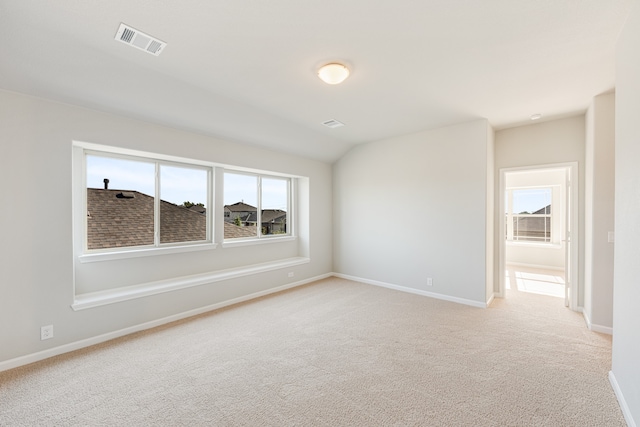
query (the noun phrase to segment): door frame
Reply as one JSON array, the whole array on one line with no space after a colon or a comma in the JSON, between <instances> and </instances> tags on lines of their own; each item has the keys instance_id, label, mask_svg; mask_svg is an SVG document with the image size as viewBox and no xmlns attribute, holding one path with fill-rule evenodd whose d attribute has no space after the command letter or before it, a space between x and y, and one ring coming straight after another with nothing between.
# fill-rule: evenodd
<instances>
[{"instance_id":1,"label":"door frame","mask_svg":"<svg viewBox=\"0 0 640 427\"><path fill-rule=\"evenodd\" d=\"M512 172L534 171L545 169L567 169L568 180L565 184L565 190L571 206L571 211L566 213L566 221L570 223L570 229L572 230L570 252L565 260L565 276L571 279L568 283L569 295L569 309L579 312L578 298L580 291L579 250L579 244L581 237L579 225L579 193L578 162L568 162L551 164L518 167L500 168L499 185L499 199L498 222L499 260L498 264L499 270L498 279L499 287L497 296L502 298L506 297L505 284L506 250L505 221L505 206L506 174ZM568 239L566 233L569 228L565 227L565 235L562 240ZM567 186L571 191L566 191Z\"/></svg>"}]
</instances>

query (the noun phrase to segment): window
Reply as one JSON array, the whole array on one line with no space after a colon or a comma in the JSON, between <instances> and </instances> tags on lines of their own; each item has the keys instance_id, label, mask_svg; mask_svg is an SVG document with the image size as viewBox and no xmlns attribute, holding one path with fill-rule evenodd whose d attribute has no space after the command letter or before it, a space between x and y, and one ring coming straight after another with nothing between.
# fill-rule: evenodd
<instances>
[{"instance_id":1,"label":"window","mask_svg":"<svg viewBox=\"0 0 640 427\"><path fill-rule=\"evenodd\" d=\"M308 218L309 178L289 176L199 160L77 141L72 142L73 263L74 311L185 288L193 287L302 264L309 262L309 223ZM227 206L238 202L244 203L246 215ZM242 225L235 225L237 217ZM304 236L299 243L297 235ZM302 212L300 220L295 214ZM232 201L225 204L225 197Z\"/></svg>"},{"instance_id":2,"label":"window","mask_svg":"<svg viewBox=\"0 0 640 427\"><path fill-rule=\"evenodd\" d=\"M268 240L292 240L292 193L296 178L218 165L208 162L74 141L74 249L81 263L159 254L213 249L225 240L231 240L230 246L264 243ZM214 176L221 186L218 195L214 191Z\"/></svg>"},{"instance_id":3,"label":"window","mask_svg":"<svg viewBox=\"0 0 640 427\"><path fill-rule=\"evenodd\" d=\"M87 151L85 159L86 183L86 250L141 247L156 247L164 245L211 241L207 209L209 202L209 183L212 169L208 167L175 163L145 158Z\"/></svg>"},{"instance_id":4,"label":"window","mask_svg":"<svg viewBox=\"0 0 640 427\"><path fill-rule=\"evenodd\" d=\"M506 193L506 234L506 241L521 241L530 242L549 243L553 242L552 229L552 188L529 188L525 189L508 189Z\"/></svg>"},{"instance_id":5,"label":"window","mask_svg":"<svg viewBox=\"0 0 640 427\"><path fill-rule=\"evenodd\" d=\"M224 201L225 239L250 238L289 235L290 213L290 190L291 182L290 178L245 173L227 170L224 174Z\"/></svg>"}]
</instances>

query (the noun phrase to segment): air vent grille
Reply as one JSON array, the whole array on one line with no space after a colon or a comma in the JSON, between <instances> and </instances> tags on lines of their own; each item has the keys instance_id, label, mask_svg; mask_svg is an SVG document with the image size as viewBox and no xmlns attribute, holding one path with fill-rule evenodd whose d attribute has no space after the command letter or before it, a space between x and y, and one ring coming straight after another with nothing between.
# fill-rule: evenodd
<instances>
[{"instance_id":1,"label":"air vent grille","mask_svg":"<svg viewBox=\"0 0 640 427\"><path fill-rule=\"evenodd\" d=\"M158 56L167 44L162 41L129 26L123 23L121 23L116 34L115 39L116 40L156 56Z\"/></svg>"},{"instance_id":2,"label":"air vent grille","mask_svg":"<svg viewBox=\"0 0 640 427\"><path fill-rule=\"evenodd\" d=\"M162 49L162 43L155 40L152 40L150 44L148 45L147 50L152 53L156 54L158 52Z\"/></svg>"},{"instance_id":3,"label":"air vent grille","mask_svg":"<svg viewBox=\"0 0 640 427\"><path fill-rule=\"evenodd\" d=\"M344 126L344 123L341 122L334 119L333 119L323 122L322 124L330 128L335 128L339 127Z\"/></svg>"},{"instance_id":4,"label":"air vent grille","mask_svg":"<svg viewBox=\"0 0 640 427\"><path fill-rule=\"evenodd\" d=\"M135 34L135 31L125 27L121 37L120 40L126 42L126 43L130 43L132 39Z\"/></svg>"}]
</instances>

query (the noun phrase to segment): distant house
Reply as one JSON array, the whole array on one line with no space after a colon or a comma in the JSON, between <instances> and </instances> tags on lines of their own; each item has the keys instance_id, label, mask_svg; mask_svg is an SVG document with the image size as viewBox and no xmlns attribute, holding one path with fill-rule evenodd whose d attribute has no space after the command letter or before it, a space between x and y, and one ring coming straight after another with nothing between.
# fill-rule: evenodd
<instances>
[{"instance_id":1,"label":"distant house","mask_svg":"<svg viewBox=\"0 0 640 427\"><path fill-rule=\"evenodd\" d=\"M287 212L282 210L274 209L266 209L262 211L261 219L262 233L265 234L277 234L286 233L286 226ZM253 213L248 217L247 224L250 225L255 226L257 222L257 213Z\"/></svg>"},{"instance_id":2,"label":"distant house","mask_svg":"<svg viewBox=\"0 0 640 427\"><path fill-rule=\"evenodd\" d=\"M513 215L513 221L514 233L513 231L514 240L526 241L551 242L551 217L545 215L550 215L551 211L551 205L548 205L530 214L526 213Z\"/></svg>"},{"instance_id":3,"label":"distant house","mask_svg":"<svg viewBox=\"0 0 640 427\"><path fill-rule=\"evenodd\" d=\"M249 217L257 212L257 208L247 204L243 202L238 202L233 204L224 206L224 217L226 222L236 222L236 218L240 218L240 222L244 224L248 221Z\"/></svg>"},{"instance_id":4,"label":"distant house","mask_svg":"<svg viewBox=\"0 0 640 427\"><path fill-rule=\"evenodd\" d=\"M242 202L238 202L231 205L225 205L224 210L225 222L239 223L244 226L253 228L257 226L257 208ZM287 211L276 209L263 209L261 216L261 226L262 234L277 234L286 233L287 229L286 221L287 217Z\"/></svg>"},{"instance_id":5,"label":"distant house","mask_svg":"<svg viewBox=\"0 0 640 427\"><path fill-rule=\"evenodd\" d=\"M135 191L87 188L87 213L88 249L98 249L152 245L154 241L154 197ZM206 240L206 209L200 206L185 207L161 200L160 205L160 243L168 243L202 241ZM255 231L250 228L240 227L225 221L224 226L224 234L226 238L255 237Z\"/></svg>"}]
</instances>

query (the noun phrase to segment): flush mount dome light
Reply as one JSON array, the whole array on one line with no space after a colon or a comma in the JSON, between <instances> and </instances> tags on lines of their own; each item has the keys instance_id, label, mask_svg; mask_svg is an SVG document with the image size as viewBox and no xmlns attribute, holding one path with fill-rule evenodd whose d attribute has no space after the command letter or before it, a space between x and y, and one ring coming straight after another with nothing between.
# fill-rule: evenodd
<instances>
[{"instance_id":1,"label":"flush mount dome light","mask_svg":"<svg viewBox=\"0 0 640 427\"><path fill-rule=\"evenodd\" d=\"M349 69L345 65L338 63L330 63L323 66L319 69L318 74L319 78L326 83L334 85L343 82L349 75Z\"/></svg>"}]
</instances>

